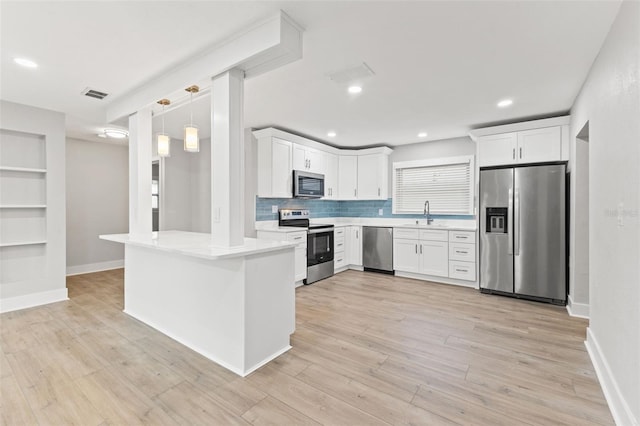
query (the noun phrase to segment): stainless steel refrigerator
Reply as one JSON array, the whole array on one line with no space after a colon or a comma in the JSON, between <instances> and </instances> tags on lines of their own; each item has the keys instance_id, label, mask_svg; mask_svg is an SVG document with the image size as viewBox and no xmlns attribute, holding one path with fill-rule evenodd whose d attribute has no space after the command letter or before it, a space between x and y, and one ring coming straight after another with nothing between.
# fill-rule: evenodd
<instances>
[{"instance_id":1,"label":"stainless steel refrigerator","mask_svg":"<svg viewBox=\"0 0 640 426\"><path fill-rule=\"evenodd\" d=\"M486 293L495 293L566 305L567 287L566 217L566 164L553 164L503 168L484 168L480 170L480 290Z\"/></svg>"}]
</instances>

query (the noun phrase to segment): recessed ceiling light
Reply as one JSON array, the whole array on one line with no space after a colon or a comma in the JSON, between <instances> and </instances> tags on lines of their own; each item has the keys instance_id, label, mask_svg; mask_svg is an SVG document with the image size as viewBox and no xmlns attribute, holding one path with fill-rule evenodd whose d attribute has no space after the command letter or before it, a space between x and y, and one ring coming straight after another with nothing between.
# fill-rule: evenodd
<instances>
[{"instance_id":1,"label":"recessed ceiling light","mask_svg":"<svg viewBox=\"0 0 640 426\"><path fill-rule=\"evenodd\" d=\"M38 66L39 65L35 62L31 60L24 58L14 58L14 62L24 67L29 68L37 68Z\"/></svg>"},{"instance_id":2,"label":"recessed ceiling light","mask_svg":"<svg viewBox=\"0 0 640 426\"><path fill-rule=\"evenodd\" d=\"M105 128L104 133L107 137L118 139L123 139L128 137L129 133L126 131L118 129L106 129Z\"/></svg>"},{"instance_id":3,"label":"recessed ceiling light","mask_svg":"<svg viewBox=\"0 0 640 426\"><path fill-rule=\"evenodd\" d=\"M427 137L427 133L425 132L421 132L416 135L420 138L424 138Z\"/></svg>"},{"instance_id":4,"label":"recessed ceiling light","mask_svg":"<svg viewBox=\"0 0 640 426\"><path fill-rule=\"evenodd\" d=\"M327 136L330 137L334 137L336 136L336 132L332 131L331 131L327 133Z\"/></svg>"},{"instance_id":5,"label":"recessed ceiling light","mask_svg":"<svg viewBox=\"0 0 640 426\"><path fill-rule=\"evenodd\" d=\"M352 94L356 94L362 92L362 88L361 86L353 85L348 88L348 92Z\"/></svg>"},{"instance_id":6,"label":"recessed ceiling light","mask_svg":"<svg viewBox=\"0 0 640 426\"><path fill-rule=\"evenodd\" d=\"M513 102L511 99L506 99L499 101L497 104L498 107L503 108L510 106L514 103Z\"/></svg>"}]
</instances>

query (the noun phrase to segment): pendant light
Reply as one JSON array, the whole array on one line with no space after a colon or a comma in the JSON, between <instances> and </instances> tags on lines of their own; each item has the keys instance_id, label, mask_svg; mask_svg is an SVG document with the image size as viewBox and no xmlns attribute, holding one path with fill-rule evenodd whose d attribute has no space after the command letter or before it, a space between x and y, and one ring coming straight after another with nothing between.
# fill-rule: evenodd
<instances>
[{"instance_id":1,"label":"pendant light","mask_svg":"<svg viewBox=\"0 0 640 426\"><path fill-rule=\"evenodd\" d=\"M170 137L165 132L165 119L164 114L165 106L170 104L170 100L166 99L162 99L156 102L162 106L162 113L163 111L162 120L162 132L157 134L157 153L159 157L170 157Z\"/></svg>"},{"instance_id":2,"label":"pendant light","mask_svg":"<svg viewBox=\"0 0 640 426\"><path fill-rule=\"evenodd\" d=\"M193 112L192 108L193 94L199 92L199 88L196 84L185 89L186 91L190 93L190 124L184 126L184 150L188 152L199 152L199 143L198 130L197 126L193 125Z\"/></svg>"}]
</instances>

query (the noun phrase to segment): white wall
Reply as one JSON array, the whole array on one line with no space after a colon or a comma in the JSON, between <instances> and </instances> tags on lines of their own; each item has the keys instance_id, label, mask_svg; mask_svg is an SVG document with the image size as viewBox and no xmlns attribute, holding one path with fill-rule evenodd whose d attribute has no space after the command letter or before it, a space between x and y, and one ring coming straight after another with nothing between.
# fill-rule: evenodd
<instances>
[{"instance_id":1,"label":"white wall","mask_svg":"<svg viewBox=\"0 0 640 426\"><path fill-rule=\"evenodd\" d=\"M185 152L183 148L183 141L172 139L171 144L170 157L162 158L161 171L160 202L160 230L170 230L191 231L192 212L193 208L191 201L191 181L192 173L191 160L192 156L199 156L203 153L193 153Z\"/></svg>"},{"instance_id":2,"label":"white wall","mask_svg":"<svg viewBox=\"0 0 640 426\"><path fill-rule=\"evenodd\" d=\"M66 173L67 269L67 274L83 273L114 268L123 266L124 246L101 240L97 236L104 234L128 233L128 146L91 142L74 139L66 139Z\"/></svg>"},{"instance_id":3,"label":"white wall","mask_svg":"<svg viewBox=\"0 0 640 426\"><path fill-rule=\"evenodd\" d=\"M572 109L571 137L575 137L588 120L589 124L589 279L590 323L587 336L587 345L612 411L619 425L637 425L640 420L640 148L640 1L624 1L607 38ZM622 227L618 222L618 209L621 205Z\"/></svg>"},{"instance_id":4,"label":"white wall","mask_svg":"<svg viewBox=\"0 0 640 426\"><path fill-rule=\"evenodd\" d=\"M0 101L0 129L43 136L45 141L46 173L46 244L0 248L0 267L3 277L0 281L0 312L4 312L67 299L67 293L65 277L65 247L66 243L65 206L65 116L61 113L4 101Z\"/></svg>"}]
</instances>

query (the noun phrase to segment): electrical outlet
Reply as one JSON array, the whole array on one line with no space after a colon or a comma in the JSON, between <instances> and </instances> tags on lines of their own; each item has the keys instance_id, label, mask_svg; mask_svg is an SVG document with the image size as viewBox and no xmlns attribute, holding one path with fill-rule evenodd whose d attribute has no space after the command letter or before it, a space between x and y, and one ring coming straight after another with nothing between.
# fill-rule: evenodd
<instances>
[{"instance_id":1,"label":"electrical outlet","mask_svg":"<svg viewBox=\"0 0 640 426\"><path fill-rule=\"evenodd\" d=\"M619 227L623 227L624 225L624 203L620 202L617 207L617 226Z\"/></svg>"},{"instance_id":2,"label":"electrical outlet","mask_svg":"<svg viewBox=\"0 0 640 426\"><path fill-rule=\"evenodd\" d=\"M278 206L276 205L272 205L272 213L278 213Z\"/></svg>"},{"instance_id":3,"label":"electrical outlet","mask_svg":"<svg viewBox=\"0 0 640 426\"><path fill-rule=\"evenodd\" d=\"M383 216L383 210L382 208L378 210L378 214L379 216Z\"/></svg>"}]
</instances>

